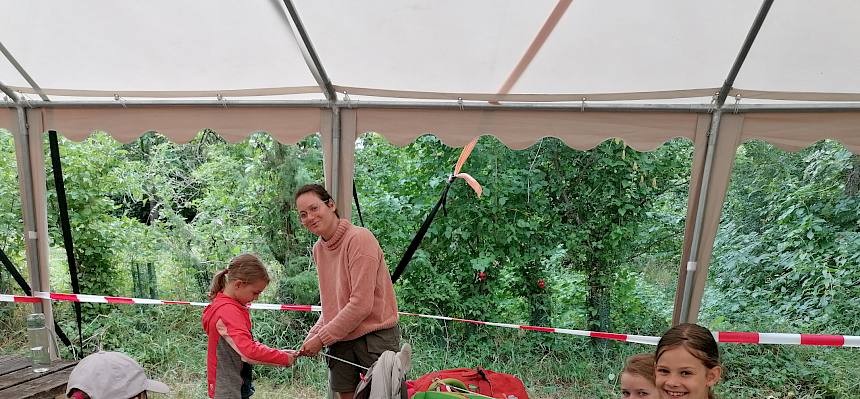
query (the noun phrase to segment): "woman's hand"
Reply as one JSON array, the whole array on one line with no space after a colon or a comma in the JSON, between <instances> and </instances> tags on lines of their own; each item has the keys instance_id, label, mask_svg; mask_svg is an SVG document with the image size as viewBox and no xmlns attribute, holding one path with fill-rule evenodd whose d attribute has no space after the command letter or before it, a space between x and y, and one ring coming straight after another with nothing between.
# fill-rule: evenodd
<instances>
[{"instance_id":1,"label":"woman's hand","mask_svg":"<svg viewBox=\"0 0 860 399\"><path fill-rule=\"evenodd\" d=\"M321 339L317 335L313 335L306 340L302 345L299 351L299 356L310 356L308 357L316 356L322 348L323 346Z\"/></svg>"}]
</instances>

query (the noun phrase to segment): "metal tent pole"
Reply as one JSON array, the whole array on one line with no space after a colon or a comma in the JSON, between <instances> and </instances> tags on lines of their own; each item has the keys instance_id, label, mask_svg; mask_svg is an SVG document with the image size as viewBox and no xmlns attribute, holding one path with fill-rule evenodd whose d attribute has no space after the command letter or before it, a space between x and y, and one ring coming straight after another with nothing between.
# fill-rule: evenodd
<instances>
[{"instance_id":1,"label":"metal tent pole","mask_svg":"<svg viewBox=\"0 0 860 399\"><path fill-rule=\"evenodd\" d=\"M39 96L43 101L51 101L44 93L39 85L32 78L2 43L0 41L0 50L8 60L28 83Z\"/></svg>"},{"instance_id":2,"label":"metal tent pole","mask_svg":"<svg viewBox=\"0 0 860 399\"><path fill-rule=\"evenodd\" d=\"M34 168L39 166L33 164L32 151L41 151L41 147L32 149L27 112L21 104L17 108L18 128L14 136L21 202L22 217L24 230L25 249L31 287L32 291L49 291L49 277L47 252L39 248L47 244L47 231L42 231L48 226L41 226L40 219L37 215L39 206L46 207L46 201L37 201L34 176L40 173L34 173ZM34 303L34 311L45 314L46 326L51 335L49 351L53 359L58 358L58 349L54 339L56 335L51 300L44 299L39 303Z\"/></svg>"},{"instance_id":3,"label":"metal tent pole","mask_svg":"<svg viewBox=\"0 0 860 399\"><path fill-rule=\"evenodd\" d=\"M497 105L480 102L469 102L441 101L437 102L392 100L388 101L347 101L339 100L333 104L340 108L366 109L483 110L506 111L524 110L545 111L609 112L646 112L701 113L711 113L715 107L704 104L684 104L680 103L654 104L607 103L589 102L585 104L555 103L501 103ZM223 108L226 103L230 108L255 107L310 108L331 109L332 103L325 100L166 100L149 99L151 100L126 100L121 103L114 101L53 100L49 102L38 100L30 100L27 105L31 109L48 108L123 108L171 106L198 106ZM826 103L743 104L731 105L731 112L740 114L753 112L757 113L768 112L851 112L860 111L860 102L830 102ZM17 103L0 103L0 108L17 108ZM0 83L0 90L8 96L14 92Z\"/></svg>"},{"instance_id":4,"label":"metal tent pole","mask_svg":"<svg viewBox=\"0 0 860 399\"><path fill-rule=\"evenodd\" d=\"M709 130L702 181L699 194L691 244L690 255L686 263L686 269L681 307L679 318L679 323L695 322L696 318L688 315L691 304L693 285L697 271L699 256L698 248L700 244L704 214L709 186L713 160L713 155L719 130L723 106L730 90L749 52L774 0L764 0L739 52L716 98L716 108L712 116L711 126Z\"/></svg>"},{"instance_id":5,"label":"metal tent pole","mask_svg":"<svg viewBox=\"0 0 860 399\"><path fill-rule=\"evenodd\" d=\"M292 0L283 0L283 3L289 15L290 25L299 39L297 43L302 52L310 71L325 95L328 101L333 102L337 100L336 92L326 72L303 24L294 5Z\"/></svg>"},{"instance_id":6,"label":"metal tent pole","mask_svg":"<svg viewBox=\"0 0 860 399\"><path fill-rule=\"evenodd\" d=\"M349 204L343 204L339 202L340 187L340 166L341 160L340 156L341 148L341 116L340 107L336 106L332 106L332 121L331 125L332 151L331 183L331 187L329 187L330 195L337 201L337 206L340 208L345 207L344 209L350 208Z\"/></svg>"},{"instance_id":7,"label":"metal tent pole","mask_svg":"<svg viewBox=\"0 0 860 399\"><path fill-rule=\"evenodd\" d=\"M690 321L687 316L689 310L692 291L692 286L697 268L698 258L698 249L700 240L705 207L710 181L713 159L714 148L716 147L716 140L719 130L722 113L721 109L717 109L712 115L711 123L708 134L708 140L706 144L706 152L704 166L704 171L700 188L696 211L695 221L691 243L690 254L686 266L686 272L684 286L684 291L679 318L680 323L685 323Z\"/></svg>"},{"instance_id":8,"label":"metal tent pole","mask_svg":"<svg viewBox=\"0 0 860 399\"><path fill-rule=\"evenodd\" d=\"M304 57L310 71L319 85L321 90L325 96L332 111L331 136L332 153L331 166L331 187L327 188L334 199L339 200L340 170L340 161L341 143L340 138L341 114L337 102L338 98L334 87L325 70L292 0L283 0L289 19L289 24L297 39L297 43ZM350 208L349 204L337 204L342 207Z\"/></svg>"}]
</instances>

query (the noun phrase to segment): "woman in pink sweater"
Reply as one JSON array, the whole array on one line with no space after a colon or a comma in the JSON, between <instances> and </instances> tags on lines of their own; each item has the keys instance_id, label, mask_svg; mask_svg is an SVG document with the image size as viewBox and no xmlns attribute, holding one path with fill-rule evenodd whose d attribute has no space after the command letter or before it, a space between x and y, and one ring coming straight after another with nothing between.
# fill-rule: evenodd
<instances>
[{"instance_id":1,"label":"woman in pink sweater","mask_svg":"<svg viewBox=\"0 0 860 399\"><path fill-rule=\"evenodd\" d=\"M313 257L317 267L322 313L318 321L310 330L300 350L300 355L314 356L325 346L329 355L368 367L386 350L398 351L400 336L398 324L398 310L391 279L379 243L369 230L352 225L347 219L340 219L335 202L323 186L316 184L302 186L295 194L296 205L301 223L311 232L321 238L313 246ZM340 399L352 399L355 388L359 381L359 369L341 361L326 358L331 372L330 386L333 391L338 392Z\"/></svg>"}]
</instances>

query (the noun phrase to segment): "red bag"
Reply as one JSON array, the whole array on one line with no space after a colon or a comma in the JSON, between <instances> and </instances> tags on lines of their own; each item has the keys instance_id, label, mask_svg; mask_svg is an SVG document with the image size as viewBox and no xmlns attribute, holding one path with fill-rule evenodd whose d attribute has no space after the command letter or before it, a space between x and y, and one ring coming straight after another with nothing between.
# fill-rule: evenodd
<instances>
[{"instance_id":1,"label":"red bag","mask_svg":"<svg viewBox=\"0 0 860 399\"><path fill-rule=\"evenodd\" d=\"M529 399L522 381L513 375L482 369L459 368L457 369L443 370L429 373L419 378L410 384L407 382L410 397L416 392L425 392L433 382L440 379L453 378L462 381L467 387L469 391L499 399Z\"/></svg>"}]
</instances>

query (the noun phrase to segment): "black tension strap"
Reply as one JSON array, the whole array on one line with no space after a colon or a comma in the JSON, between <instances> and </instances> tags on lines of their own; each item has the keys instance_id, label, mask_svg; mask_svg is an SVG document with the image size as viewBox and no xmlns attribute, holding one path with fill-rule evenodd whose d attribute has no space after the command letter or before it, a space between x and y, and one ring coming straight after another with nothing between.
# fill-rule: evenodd
<instances>
[{"instance_id":1,"label":"black tension strap","mask_svg":"<svg viewBox=\"0 0 860 399\"><path fill-rule=\"evenodd\" d=\"M439 199L425 219L403 255L391 277L392 283L396 282L405 270L424 237L427 231L432 223L439 208L446 202L446 198L454 178L452 177L447 183Z\"/></svg>"},{"instance_id":2,"label":"black tension strap","mask_svg":"<svg viewBox=\"0 0 860 399\"><path fill-rule=\"evenodd\" d=\"M355 202L357 211L362 228L363 227L365 227L363 220L362 214L357 191L355 181L353 180L352 188L353 198Z\"/></svg>"},{"instance_id":3,"label":"black tension strap","mask_svg":"<svg viewBox=\"0 0 860 399\"><path fill-rule=\"evenodd\" d=\"M77 265L75 261L73 243L69 219L65 188L64 187L62 170L56 130L49 130L49 142L55 186L60 217L60 222L70 275L72 289L74 294L81 294L80 290ZM82 320L81 306L79 302L73 302L79 338L79 344L80 354L83 355L83 344L81 328Z\"/></svg>"},{"instance_id":4,"label":"black tension strap","mask_svg":"<svg viewBox=\"0 0 860 399\"><path fill-rule=\"evenodd\" d=\"M427 232L441 206L447 215L446 201L448 193L453 182L458 178L465 180L469 186L473 189L480 199L482 188L478 182L467 173L460 173L460 169L468 158L470 154L477 142L478 138L475 138L464 147L454 168L454 172L448 179L439 199L425 219L403 255L391 277L393 283L397 281L403 273Z\"/></svg>"},{"instance_id":5,"label":"black tension strap","mask_svg":"<svg viewBox=\"0 0 860 399\"><path fill-rule=\"evenodd\" d=\"M19 286L27 296L32 296L32 292L29 285L1 248L0 251L0 263L3 263L6 269L12 276ZM56 320L54 322L55 332L64 345L71 348L71 343L68 337L64 333Z\"/></svg>"}]
</instances>

